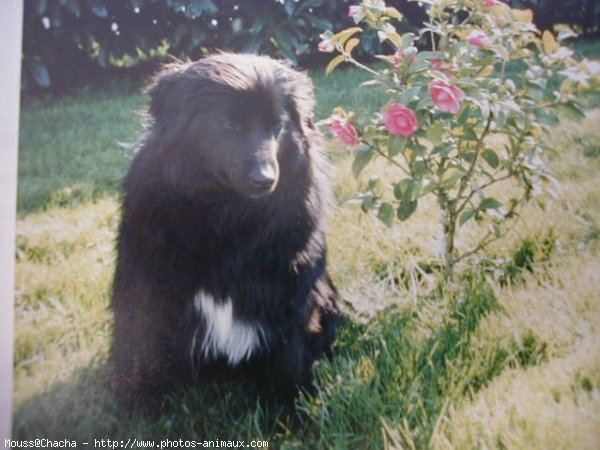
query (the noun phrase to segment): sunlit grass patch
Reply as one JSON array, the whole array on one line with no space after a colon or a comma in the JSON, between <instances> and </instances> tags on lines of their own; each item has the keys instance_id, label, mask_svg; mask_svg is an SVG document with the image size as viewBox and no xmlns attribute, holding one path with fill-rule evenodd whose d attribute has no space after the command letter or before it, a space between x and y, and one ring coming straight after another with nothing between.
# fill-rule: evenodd
<instances>
[{"instance_id":1,"label":"sunlit grass patch","mask_svg":"<svg viewBox=\"0 0 600 450\"><path fill-rule=\"evenodd\" d=\"M598 355L598 335L592 340L584 340L575 352L561 358L554 358L548 363L525 370L510 370L501 375L472 401L451 409L449 419L444 425L444 431L435 437L435 448L471 448L481 446L496 448L533 449L596 449L600 440L600 396L598 388L598 374L600 370L600 359Z\"/></svg>"},{"instance_id":2,"label":"sunlit grass patch","mask_svg":"<svg viewBox=\"0 0 600 450\"><path fill-rule=\"evenodd\" d=\"M38 213L19 220L17 224L16 287L15 307L16 323L15 356L15 399L17 404L45 388L58 379L64 380L77 368L83 367L106 350L109 339L109 328L110 320L108 310L110 286L114 262L113 241L117 218L117 203L112 199L103 199L96 203L69 209L54 208L45 213Z\"/></svg>"}]
</instances>

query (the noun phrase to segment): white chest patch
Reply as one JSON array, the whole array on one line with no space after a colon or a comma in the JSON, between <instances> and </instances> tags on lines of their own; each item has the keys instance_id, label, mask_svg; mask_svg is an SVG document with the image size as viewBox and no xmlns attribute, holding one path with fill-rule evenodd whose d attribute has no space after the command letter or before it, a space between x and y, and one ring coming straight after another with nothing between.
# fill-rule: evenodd
<instances>
[{"instance_id":1,"label":"white chest patch","mask_svg":"<svg viewBox=\"0 0 600 450\"><path fill-rule=\"evenodd\" d=\"M201 342L197 342L198 337L194 334L192 345L192 358L196 353L196 346L200 345L199 354L205 359L225 357L230 366L235 366L242 361L250 358L254 352L258 350L264 337L262 327L251 325L234 317L232 302L229 298L222 302L216 302L212 296L201 291L194 298L194 309L203 317L205 324L205 333Z\"/></svg>"}]
</instances>

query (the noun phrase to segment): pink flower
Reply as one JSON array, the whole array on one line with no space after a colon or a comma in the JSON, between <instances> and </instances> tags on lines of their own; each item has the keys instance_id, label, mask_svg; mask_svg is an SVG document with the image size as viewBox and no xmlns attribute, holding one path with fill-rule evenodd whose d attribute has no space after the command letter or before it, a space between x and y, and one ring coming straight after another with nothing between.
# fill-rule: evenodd
<instances>
[{"instance_id":1,"label":"pink flower","mask_svg":"<svg viewBox=\"0 0 600 450\"><path fill-rule=\"evenodd\" d=\"M435 105L443 112L449 112L456 115L460 110L460 102L466 98L466 94L461 89L446 82L440 80L432 83L429 87L431 97Z\"/></svg>"},{"instance_id":2,"label":"pink flower","mask_svg":"<svg viewBox=\"0 0 600 450\"><path fill-rule=\"evenodd\" d=\"M332 41L327 39L325 39L318 43L318 50L322 52L326 52L328 53L333 52L334 48Z\"/></svg>"},{"instance_id":3,"label":"pink flower","mask_svg":"<svg viewBox=\"0 0 600 450\"><path fill-rule=\"evenodd\" d=\"M351 17L358 17L362 15L363 15L363 10L361 6L355 5L350 5L348 11L348 16Z\"/></svg>"},{"instance_id":4,"label":"pink flower","mask_svg":"<svg viewBox=\"0 0 600 450\"><path fill-rule=\"evenodd\" d=\"M479 48L483 48L487 46L489 43L488 39L486 34L481 31L477 30L474 30L469 34L468 39L468 43L474 46Z\"/></svg>"},{"instance_id":5,"label":"pink flower","mask_svg":"<svg viewBox=\"0 0 600 450\"><path fill-rule=\"evenodd\" d=\"M336 118L331 121L330 125L330 129L343 144L351 146L356 146L359 142L358 133L353 124L348 120L344 118Z\"/></svg>"},{"instance_id":6,"label":"pink flower","mask_svg":"<svg viewBox=\"0 0 600 450\"><path fill-rule=\"evenodd\" d=\"M429 60L433 70L441 71L445 72L446 76L449 78L454 78L455 76L454 72L458 70L456 65L452 63L447 63L443 60L439 58L433 58Z\"/></svg>"},{"instance_id":7,"label":"pink flower","mask_svg":"<svg viewBox=\"0 0 600 450\"><path fill-rule=\"evenodd\" d=\"M397 66L403 63L403 62L407 58L408 64L412 64L416 58L416 54L418 51L416 47L412 46L405 49L400 52L396 52L394 55L394 64Z\"/></svg>"},{"instance_id":8,"label":"pink flower","mask_svg":"<svg viewBox=\"0 0 600 450\"><path fill-rule=\"evenodd\" d=\"M391 134L407 137L415 133L419 128L419 124L416 116L413 110L399 103L396 103L389 106L383 114L383 121L386 128Z\"/></svg>"},{"instance_id":9,"label":"pink flower","mask_svg":"<svg viewBox=\"0 0 600 450\"><path fill-rule=\"evenodd\" d=\"M444 63L443 62L440 58L432 58L430 61L431 65L434 70L442 71L445 67Z\"/></svg>"},{"instance_id":10,"label":"pink flower","mask_svg":"<svg viewBox=\"0 0 600 450\"><path fill-rule=\"evenodd\" d=\"M485 3L486 7L490 8L498 4L497 0L486 0Z\"/></svg>"}]
</instances>

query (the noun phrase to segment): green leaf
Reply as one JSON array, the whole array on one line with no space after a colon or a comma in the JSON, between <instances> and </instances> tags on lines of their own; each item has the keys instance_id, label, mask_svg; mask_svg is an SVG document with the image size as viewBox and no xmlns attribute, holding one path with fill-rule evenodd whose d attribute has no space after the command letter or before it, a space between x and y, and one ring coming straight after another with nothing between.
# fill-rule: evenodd
<instances>
[{"instance_id":1,"label":"green leaf","mask_svg":"<svg viewBox=\"0 0 600 450\"><path fill-rule=\"evenodd\" d=\"M418 103L415 108L418 111L431 108L433 106L433 102L429 96L424 96L426 97L422 97Z\"/></svg>"},{"instance_id":2,"label":"green leaf","mask_svg":"<svg viewBox=\"0 0 600 450\"><path fill-rule=\"evenodd\" d=\"M465 125L465 124L469 118L470 109L468 108L463 108L456 120L457 120L457 125L461 126Z\"/></svg>"},{"instance_id":3,"label":"green leaf","mask_svg":"<svg viewBox=\"0 0 600 450\"><path fill-rule=\"evenodd\" d=\"M429 127L426 131L426 138L435 146L441 145L442 141L442 136L444 129L444 124L440 122L436 122Z\"/></svg>"},{"instance_id":4,"label":"green leaf","mask_svg":"<svg viewBox=\"0 0 600 450\"><path fill-rule=\"evenodd\" d=\"M408 139L404 137L396 135L391 135L388 142L388 153L389 157L393 157L397 155L403 151L406 146Z\"/></svg>"},{"instance_id":5,"label":"green leaf","mask_svg":"<svg viewBox=\"0 0 600 450\"><path fill-rule=\"evenodd\" d=\"M346 61L346 57L343 55L338 55L330 61L325 70L325 75L329 75L335 68L345 61Z\"/></svg>"},{"instance_id":6,"label":"green leaf","mask_svg":"<svg viewBox=\"0 0 600 450\"><path fill-rule=\"evenodd\" d=\"M417 207L418 203L416 200L401 204L397 209L397 216L399 220L404 221L408 219L415 211Z\"/></svg>"},{"instance_id":7,"label":"green leaf","mask_svg":"<svg viewBox=\"0 0 600 450\"><path fill-rule=\"evenodd\" d=\"M352 38L348 40L345 46L344 51L349 54L350 54L355 47L360 43L360 40L357 38Z\"/></svg>"},{"instance_id":8,"label":"green leaf","mask_svg":"<svg viewBox=\"0 0 600 450\"><path fill-rule=\"evenodd\" d=\"M357 152L354 160L352 166L352 172L356 178L360 173L371 160L374 156L374 152L368 147L361 147Z\"/></svg>"},{"instance_id":9,"label":"green leaf","mask_svg":"<svg viewBox=\"0 0 600 450\"><path fill-rule=\"evenodd\" d=\"M401 104L407 105L416 97L422 97L421 92L422 92L422 88L418 87L412 87L407 89L400 95L399 100Z\"/></svg>"},{"instance_id":10,"label":"green leaf","mask_svg":"<svg viewBox=\"0 0 600 450\"><path fill-rule=\"evenodd\" d=\"M392 7L386 7L384 10L384 14L389 17L393 18L399 21L403 21L403 16L396 8Z\"/></svg>"},{"instance_id":11,"label":"green leaf","mask_svg":"<svg viewBox=\"0 0 600 450\"><path fill-rule=\"evenodd\" d=\"M328 75L340 64L346 60L346 57L343 55L338 55L330 61L331 62L327 65L325 73Z\"/></svg>"},{"instance_id":12,"label":"green leaf","mask_svg":"<svg viewBox=\"0 0 600 450\"><path fill-rule=\"evenodd\" d=\"M378 213L378 217L386 226L391 227L393 223L394 213L394 209L392 205L385 202L380 205Z\"/></svg>"},{"instance_id":13,"label":"green leaf","mask_svg":"<svg viewBox=\"0 0 600 450\"><path fill-rule=\"evenodd\" d=\"M101 67L105 68L108 66L109 62L109 53L106 47L102 47L99 52L97 58L98 62Z\"/></svg>"},{"instance_id":14,"label":"green leaf","mask_svg":"<svg viewBox=\"0 0 600 450\"><path fill-rule=\"evenodd\" d=\"M375 175L369 179L367 186L367 190L372 191L372 190L377 188L380 183L380 179L379 176Z\"/></svg>"},{"instance_id":15,"label":"green leaf","mask_svg":"<svg viewBox=\"0 0 600 450\"><path fill-rule=\"evenodd\" d=\"M355 34L362 31L363 30L359 27L352 27L338 33L334 35L333 35L331 39L334 44L338 43L342 45L344 45L349 38Z\"/></svg>"},{"instance_id":16,"label":"green leaf","mask_svg":"<svg viewBox=\"0 0 600 450\"><path fill-rule=\"evenodd\" d=\"M497 56L503 60L504 61L508 61L509 59L509 55L506 49L503 45L492 45L488 47L495 52Z\"/></svg>"},{"instance_id":17,"label":"green leaf","mask_svg":"<svg viewBox=\"0 0 600 450\"><path fill-rule=\"evenodd\" d=\"M410 178L407 178L402 180L394 185L394 195L397 200L404 202L408 202L412 200L412 195L415 189L416 184L414 180Z\"/></svg>"},{"instance_id":18,"label":"green leaf","mask_svg":"<svg viewBox=\"0 0 600 450\"><path fill-rule=\"evenodd\" d=\"M295 64L297 64L296 48L298 44L295 40L290 34L285 32L285 30L277 28L273 28L273 35L276 45L284 56Z\"/></svg>"},{"instance_id":19,"label":"green leaf","mask_svg":"<svg viewBox=\"0 0 600 450\"><path fill-rule=\"evenodd\" d=\"M411 169L414 176L417 177L421 177L428 173L429 171L427 164L424 161L420 160L419 161L415 161L410 164Z\"/></svg>"},{"instance_id":20,"label":"green leaf","mask_svg":"<svg viewBox=\"0 0 600 450\"><path fill-rule=\"evenodd\" d=\"M439 145L433 148L430 155L448 156L451 151L452 151L454 147L452 144L447 143L445 144Z\"/></svg>"},{"instance_id":21,"label":"green leaf","mask_svg":"<svg viewBox=\"0 0 600 450\"><path fill-rule=\"evenodd\" d=\"M494 169L495 169L499 166L500 162L500 161L496 152L491 149L487 149L483 151L482 156L485 161Z\"/></svg>"},{"instance_id":22,"label":"green leaf","mask_svg":"<svg viewBox=\"0 0 600 450\"><path fill-rule=\"evenodd\" d=\"M558 109L559 113L565 116L574 121L579 122L585 118L585 114L577 104L573 102L565 102L567 103L562 103L558 105Z\"/></svg>"},{"instance_id":23,"label":"green leaf","mask_svg":"<svg viewBox=\"0 0 600 450\"><path fill-rule=\"evenodd\" d=\"M385 38L391 41L397 49L403 48L402 47L402 38L398 33L394 32L389 32L385 34Z\"/></svg>"},{"instance_id":24,"label":"green leaf","mask_svg":"<svg viewBox=\"0 0 600 450\"><path fill-rule=\"evenodd\" d=\"M372 193L367 193L364 197L361 204L361 209L365 212L367 212L374 207L374 198Z\"/></svg>"},{"instance_id":25,"label":"green leaf","mask_svg":"<svg viewBox=\"0 0 600 450\"><path fill-rule=\"evenodd\" d=\"M443 52L425 51L421 51L416 55L417 59L423 59L430 60L434 58L438 58L443 60L446 56Z\"/></svg>"},{"instance_id":26,"label":"green leaf","mask_svg":"<svg viewBox=\"0 0 600 450\"><path fill-rule=\"evenodd\" d=\"M108 17L109 14L105 4L102 0L90 0L89 5L89 6L92 12L97 16L103 18Z\"/></svg>"},{"instance_id":27,"label":"green leaf","mask_svg":"<svg viewBox=\"0 0 600 450\"><path fill-rule=\"evenodd\" d=\"M457 168L450 168L445 171L441 177L440 182L443 187L448 188L450 187L459 180L466 175L464 171Z\"/></svg>"},{"instance_id":28,"label":"green leaf","mask_svg":"<svg viewBox=\"0 0 600 450\"><path fill-rule=\"evenodd\" d=\"M502 202L492 197L486 197L479 205L479 210L496 209L497 209L503 206Z\"/></svg>"},{"instance_id":29,"label":"green leaf","mask_svg":"<svg viewBox=\"0 0 600 450\"><path fill-rule=\"evenodd\" d=\"M34 61L29 61L27 65L29 69L37 84L42 87L46 87L50 86L51 81L50 80L50 75L45 65L42 63Z\"/></svg>"},{"instance_id":30,"label":"green leaf","mask_svg":"<svg viewBox=\"0 0 600 450\"><path fill-rule=\"evenodd\" d=\"M466 161L470 163L474 163L472 162L475 161L477 154L475 151L467 151L466 153L462 154L462 158Z\"/></svg>"},{"instance_id":31,"label":"green leaf","mask_svg":"<svg viewBox=\"0 0 600 450\"><path fill-rule=\"evenodd\" d=\"M461 226L469 220L475 215L476 211L474 210L466 210L460 215L459 222L459 226Z\"/></svg>"},{"instance_id":32,"label":"green leaf","mask_svg":"<svg viewBox=\"0 0 600 450\"><path fill-rule=\"evenodd\" d=\"M315 16L314 14L309 14L307 13L302 16L309 22L311 26L320 30L326 30L331 29L334 27L331 21L327 19Z\"/></svg>"},{"instance_id":33,"label":"green leaf","mask_svg":"<svg viewBox=\"0 0 600 450\"><path fill-rule=\"evenodd\" d=\"M411 75L428 70L429 70L430 66L430 65L429 61L423 60L418 60L408 66L406 70L407 74Z\"/></svg>"},{"instance_id":34,"label":"green leaf","mask_svg":"<svg viewBox=\"0 0 600 450\"><path fill-rule=\"evenodd\" d=\"M296 6L296 2L290 0L286 0L284 4L284 8L288 17L289 17L295 12Z\"/></svg>"},{"instance_id":35,"label":"green leaf","mask_svg":"<svg viewBox=\"0 0 600 450\"><path fill-rule=\"evenodd\" d=\"M43 15L46 10L47 6L47 0L37 0L35 6L36 11L39 16Z\"/></svg>"},{"instance_id":36,"label":"green leaf","mask_svg":"<svg viewBox=\"0 0 600 450\"><path fill-rule=\"evenodd\" d=\"M79 18L81 14L80 8L78 0L69 0L67 4L67 8L71 11L73 15Z\"/></svg>"},{"instance_id":37,"label":"green leaf","mask_svg":"<svg viewBox=\"0 0 600 450\"><path fill-rule=\"evenodd\" d=\"M493 223L492 222L491 226L495 237L500 238L502 233L500 228L497 224Z\"/></svg>"},{"instance_id":38,"label":"green leaf","mask_svg":"<svg viewBox=\"0 0 600 450\"><path fill-rule=\"evenodd\" d=\"M418 36L413 33L408 33L402 34L402 48L405 49L412 46L414 41L418 40Z\"/></svg>"},{"instance_id":39,"label":"green leaf","mask_svg":"<svg viewBox=\"0 0 600 450\"><path fill-rule=\"evenodd\" d=\"M549 109L536 110L535 114L538 121L543 124L551 126L557 126L560 122L556 114L553 110Z\"/></svg>"}]
</instances>

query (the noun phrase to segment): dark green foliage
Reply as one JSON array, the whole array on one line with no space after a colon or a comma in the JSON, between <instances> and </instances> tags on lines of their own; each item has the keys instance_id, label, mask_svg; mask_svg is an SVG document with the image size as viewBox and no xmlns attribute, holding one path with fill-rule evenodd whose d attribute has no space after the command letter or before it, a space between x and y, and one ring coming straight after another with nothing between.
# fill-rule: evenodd
<instances>
[{"instance_id":1,"label":"dark green foliage","mask_svg":"<svg viewBox=\"0 0 600 450\"><path fill-rule=\"evenodd\" d=\"M359 2L354 0L340 0L333 2L325 0L71 0L25 0L23 52L23 85L26 89L49 88L56 90L66 90L74 84L90 84L97 80L99 73L112 66L120 67L134 65L144 60L174 56L180 59L195 58L218 49L268 54L286 58L294 63L316 61L325 56L317 51L319 36L324 30L340 29L349 25L348 6ZM403 0L389 3L406 10L407 18L417 25L424 20L422 7ZM368 53L380 47L376 34L366 34L362 49Z\"/></svg>"},{"instance_id":2,"label":"dark green foliage","mask_svg":"<svg viewBox=\"0 0 600 450\"><path fill-rule=\"evenodd\" d=\"M523 336L521 345L517 349L516 356L517 360L521 367L527 367L537 365L548 360L548 345L545 341L540 341L538 337L532 332L530 331Z\"/></svg>"},{"instance_id":3,"label":"dark green foliage","mask_svg":"<svg viewBox=\"0 0 600 450\"><path fill-rule=\"evenodd\" d=\"M523 271L534 272L534 263L547 261L555 251L556 247L556 238L551 230L548 235L539 240L535 240L527 238L523 240L513 255L512 261L504 266L503 271L502 282L523 282Z\"/></svg>"},{"instance_id":4,"label":"dark green foliage","mask_svg":"<svg viewBox=\"0 0 600 450\"><path fill-rule=\"evenodd\" d=\"M75 82L82 83L91 82L100 68L135 64L147 58L169 54L182 59L197 58L207 52L219 49L265 53L283 56L296 63L298 57L315 51L319 35L323 30L341 26L350 20L347 16L348 0L329 2L322 0L280 1L270 0L165 0L26 0L24 14L24 87L30 88L35 86L65 88Z\"/></svg>"},{"instance_id":5,"label":"dark green foliage","mask_svg":"<svg viewBox=\"0 0 600 450\"><path fill-rule=\"evenodd\" d=\"M581 380L581 385L582 387L588 394L591 393L594 387L591 381L588 377L583 377Z\"/></svg>"},{"instance_id":6,"label":"dark green foliage","mask_svg":"<svg viewBox=\"0 0 600 450\"><path fill-rule=\"evenodd\" d=\"M524 239L521 245L515 253L513 258L514 266L518 269L522 270L525 269L531 271L532 269L532 263L534 262L534 258L536 250L536 245L534 241L529 239Z\"/></svg>"},{"instance_id":7,"label":"dark green foliage","mask_svg":"<svg viewBox=\"0 0 600 450\"><path fill-rule=\"evenodd\" d=\"M133 65L149 58L164 57L168 54L182 59L197 58L208 51L219 49L263 53L285 57L295 63L321 60L322 55L317 52L318 35L325 30L341 29L351 24L348 14L348 5L359 4L358 0L339 0L334 2L323 0L110 0L25 0L23 39L23 85L26 89L47 88L65 90L75 84L89 84L97 80L99 73L111 66L119 67ZM512 6L533 8L538 26L549 29L556 22L578 24L584 33L598 33L600 24L600 4L592 0L572 0L556 5L548 0L512 0ZM397 7L405 16L408 23L401 26L405 31L418 29L426 18L423 8L416 3L405 0L388 1L388 5ZM367 30L362 37L362 54L368 54L381 47L376 34Z\"/></svg>"},{"instance_id":8,"label":"dark green foliage","mask_svg":"<svg viewBox=\"0 0 600 450\"><path fill-rule=\"evenodd\" d=\"M589 228L586 232L584 238L584 242L588 243L593 242L600 240L600 227L594 224L589 227Z\"/></svg>"},{"instance_id":9,"label":"dark green foliage","mask_svg":"<svg viewBox=\"0 0 600 450\"><path fill-rule=\"evenodd\" d=\"M589 146L584 148L584 154L586 157L595 158L600 157L600 146L591 145Z\"/></svg>"}]
</instances>

